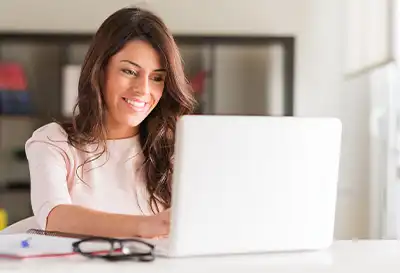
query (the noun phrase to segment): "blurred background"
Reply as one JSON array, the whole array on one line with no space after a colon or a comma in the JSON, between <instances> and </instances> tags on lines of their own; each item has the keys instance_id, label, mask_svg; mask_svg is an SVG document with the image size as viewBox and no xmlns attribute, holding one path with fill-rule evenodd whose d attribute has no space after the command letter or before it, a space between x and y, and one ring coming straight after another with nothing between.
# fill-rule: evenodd
<instances>
[{"instance_id":1,"label":"blurred background","mask_svg":"<svg viewBox=\"0 0 400 273\"><path fill-rule=\"evenodd\" d=\"M35 129L44 124L70 115L76 96L80 68L92 35L107 16L120 8L134 4L153 10L163 18L172 31L181 50L187 75L193 86L200 104L197 113L214 114L226 114L306 116L328 116L341 118L343 125L343 138L335 233L336 239L363 238L397 238L396 216L400 214L400 156L400 72L398 68L400 23L399 0L251 0L236 2L228 0L168 0L130 1L118 0L108 1L0 0L0 220L0 228L31 215L29 185L29 171L24 152L24 144Z\"/></svg>"}]
</instances>

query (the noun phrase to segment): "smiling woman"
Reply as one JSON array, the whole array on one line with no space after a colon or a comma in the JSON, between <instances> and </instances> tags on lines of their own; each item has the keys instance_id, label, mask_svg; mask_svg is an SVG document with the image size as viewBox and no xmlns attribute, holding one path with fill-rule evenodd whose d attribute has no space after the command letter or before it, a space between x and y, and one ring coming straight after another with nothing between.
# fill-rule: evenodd
<instances>
[{"instance_id":1,"label":"smiling woman","mask_svg":"<svg viewBox=\"0 0 400 273\"><path fill-rule=\"evenodd\" d=\"M72 120L61 123L50 123L36 130L27 142L25 147L30 169L32 206L37 226L30 227L62 232L115 237L150 237L167 236L169 231L169 208L171 200L171 182L173 166L175 125L180 116L193 113L195 102L192 92L183 72L180 54L172 36L160 18L148 11L136 8L125 8L114 13L102 24L94 37L83 64L78 87L78 99Z\"/></svg>"}]
</instances>

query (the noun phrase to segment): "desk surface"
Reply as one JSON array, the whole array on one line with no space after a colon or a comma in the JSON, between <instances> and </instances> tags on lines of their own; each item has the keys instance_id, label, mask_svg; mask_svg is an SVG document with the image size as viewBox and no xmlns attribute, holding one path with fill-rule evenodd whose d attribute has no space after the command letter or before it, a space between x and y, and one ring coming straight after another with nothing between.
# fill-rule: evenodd
<instances>
[{"instance_id":1,"label":"desk surface","mask_svg":"<svg viewBox=\"0 0 400 273\"><path fill-rule=\"evenodd\" d=\"M350 268L353 273L355 269L363 270L368 269L381 272L400 272L400 241L337 241L328 250L316 252L276 254L238 255L211 257L181 258L177 259L157 258L154 262L148 263L129 262L125 261L113 263L100 260L91 260L78 256L63 258L32 259L23 261L5 260L0 260L0 272L49 272L53 273L62 272L95 272L168 272L180 273L199 272L203 273L222 272L226 271L230 273L243 272L250 273L259 272L345 272Z\"/></svg>"}]
</instances>

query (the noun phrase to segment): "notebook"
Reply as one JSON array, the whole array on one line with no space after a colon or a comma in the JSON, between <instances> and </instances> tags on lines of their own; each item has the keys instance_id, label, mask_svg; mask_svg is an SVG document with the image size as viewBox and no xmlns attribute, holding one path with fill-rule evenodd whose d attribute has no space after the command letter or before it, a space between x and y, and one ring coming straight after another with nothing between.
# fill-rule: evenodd
<instances>
[{"instance_id":1,"label":"notebook","mask_svg":"<svg viewBox=\"0 0 400 273\"><path fill-rule=\"evenodd\" d=\"M81 255L77 252L74 252L73 247L73 243L79 241L84 238L91 238L91 236L84 235L34 229L30 229L26 233L8 234L0 235L0 258L17 259L37 258L54 257L77 255ZM111 245L107 240L102 240L103 239L109 239L111 238L99 237L94 237L101 240L96 240L89 242L85 242L85 251L95 252L101 254L109 254ZM121 250L117 248L117 252Z\"/></svg>"},{"instance_id":2,"label":"notebook","mask_svg":"<svg viewBox=\"0 0 400 273\"><path fill-rule=\"evenodd\" d=\"M19 233L15 234L8 234L0 235L0 258L21 259L31 258L50 257L65 256L78 254L73 252L72 243L79 239L72 238L48 236L35 234L23 233Z\"/></svg>"}]
</instances>

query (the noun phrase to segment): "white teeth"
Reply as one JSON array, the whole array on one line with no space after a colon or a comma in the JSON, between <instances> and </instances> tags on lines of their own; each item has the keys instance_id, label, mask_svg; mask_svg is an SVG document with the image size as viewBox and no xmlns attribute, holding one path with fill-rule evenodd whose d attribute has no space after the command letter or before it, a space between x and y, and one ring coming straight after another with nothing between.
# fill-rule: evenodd
<instances>
[{"instance_id":1,"label":"white teeth","mask_svg":"<svg viewBox=\"0 0 400 273\"><path fill-rule=\"evenodd\" d=\"M135 101L125 98L124 98L126 102L127 102L133 106L136 107L144 107L146 103L144 102Z\"/></svg>"},{"instance_id":2,"label":"white teeth","mask_svg":"<svg viewBox=\"0 0 400 273\"><path fill-rule=\"evenodd\" d=\"M138 102L134 101L133 104L135 106L140 107L144 107L145 105L145 103L143 102Z\"/></svg>"}]
</instances>

